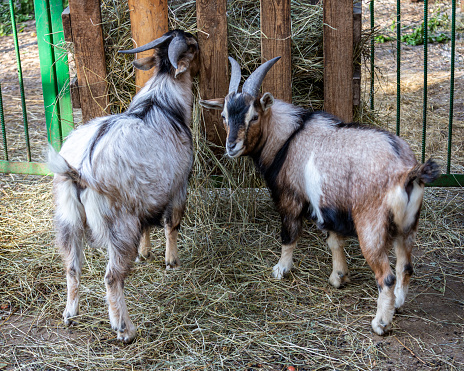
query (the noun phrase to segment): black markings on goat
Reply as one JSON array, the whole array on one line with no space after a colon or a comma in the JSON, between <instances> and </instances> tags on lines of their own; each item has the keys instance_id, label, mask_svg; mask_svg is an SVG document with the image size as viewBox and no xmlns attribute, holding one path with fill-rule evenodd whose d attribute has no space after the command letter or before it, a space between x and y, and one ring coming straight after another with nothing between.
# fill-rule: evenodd
<instances>
[{"instance_id":1,"label":"black markings on goat","mask_svg":"<svg viewBox=\"0 0 464 371\"><path fill-rule=\"evenodd\" d=\"M321 211L323 219L323 223L317 225L321 229L335 232L340 235L348 237L350 236L355 237L357 236L355 226L352 218L351 211L333 208L326 207L322 207Z\"/></svg>"},{"instance_id":2,"label":"black markings on goat","mask_svg":"<svg viewBox=\"0 0 464 371\"><path fill-rule=\"evenodd\" d=\"M384 285L390 288L394 286L396 282L396 276L392 274L389 274L384 280Z\"/></svg>"}]
</instances>

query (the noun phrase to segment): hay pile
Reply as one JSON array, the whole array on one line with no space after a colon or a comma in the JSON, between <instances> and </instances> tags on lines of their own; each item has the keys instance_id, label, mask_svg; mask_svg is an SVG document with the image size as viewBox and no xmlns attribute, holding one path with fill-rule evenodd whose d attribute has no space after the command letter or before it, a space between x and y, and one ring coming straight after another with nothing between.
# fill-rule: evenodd
<instances>
[{"instance_id":1,"label":"hay pile","mask_svg":"<svg viewBox=\"0 0 464 371\"><path fill-rule=\"evenodd\" d=\"M292 77L294 103L321 110L323 97L322 84L323 77L322 50L322 4L311 5L309 0L298 1L294 0L291 4L292 8L292 64L293 68ZM133 68L128 57L116 54L119 50L132 48L129 12L127 2L118 0L103 0L102 5L102 18L104 31L108 78L110 93L111 111L115 113L123 111L129 103L131 98L135 93L135 85ZM228 0L227 5L228 33L229 37L229 54L240 63L244 76L248 76L255 68L261 64L259 3L248 0ZM169 5L169 29L180 28L196 34L196 1L188 1L170 0Z\"/></svg>"},{"instance_id":2,"label":"hay pile","mask_svg":"<svg viewBox=\"0 0 464 371\"><path fill-rule=\"evenodd\" d=\"M339 291L328 284L332 262L321 233L307 224L295 256L295 270L280 282L270 278L271 267L277 262L280 253L279 220L266 191L252 189L226 190L190 189L187 210L180 236L180 256L184 267L177 271L164 271L164 237L161 229L152 233L155 261L135 266L126 282L125 292L130 314L138 329L138 338L130 346L119 343L109 325L103 279L106 261L104 250L86 248L81 283L81 310L75 326L66 329L61 318L66 299L66 282L61 261L53 243L51 185L50 178L12 177L1 176L0 181L0 330L0 369L87 369L220 370L282 370L293 364L298 370L333 369L385 369L390 367L391 345L397 344L396 337L415 351L428 368L458 369L464 365L436 350L457 347L452 339L445 346L440 337L428 341L426 330L420 336L413 328L423 321L429 324L437 314L428 312L417 303L430 295L438 300L447 292L448 283L463 278L464 218L462 208L457 207L463 196L453 191L427 190L418 242L422 249L414 264L416 272L404 313L396 316L393 324L395 337L381 338L371 333L370 323L376 307L377 291L373 275L361 255L356 241L352 241L347 249L348 262L352 273L352 283ZM450 334L463 332L463 324L448 316L439 325L452 327Z\"/></svg>"}]
</instances>

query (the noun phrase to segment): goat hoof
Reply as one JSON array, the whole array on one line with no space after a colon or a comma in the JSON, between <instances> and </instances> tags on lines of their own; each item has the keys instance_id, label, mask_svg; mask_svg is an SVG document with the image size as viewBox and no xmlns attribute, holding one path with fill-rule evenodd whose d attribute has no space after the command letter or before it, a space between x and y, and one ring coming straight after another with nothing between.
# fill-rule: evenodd
<instances>
[{"instance_id":1,"label":"goat hoof","mask_svg":"<svg viewBox=\"0 0 464 371\"><path fill-rule=\"evenodd\" d=\"M381 336L386 334L386 333L390 331L391 327L391 323L386 324L382 319L377 319L377 316L371 323L373 331L377 334Z\"/></svg>"},{"instance_id":2,"label":"goat hoof","mask_svg":"<svg viewBox=\"0 0 464 371\"><path fill-rule=\"evenodd\" d=\"M141 255L138 255L135 261L136 263L140 264L147 263L153 261L155 257L153 253L151 252L147 252L149 253L145 256Z\"/></svg>"},{"instance_id":3,"label":"goat hoof","mask_svg":"<svg viewBox=\"0 0 464 371\"><path fill-rule=\"evenodd\" d=\"M126 344L131 343L135 338L136 334L136 330L134 326L132 325L131 329L127 328L122 331L117 331L117 339L121 341Z\"/></svg>"},{"instance_id":4,"label":"goat hoof","mask_svg":"<svg viewBox=\"0 0 464 371\"><path fill-rule=\"evenodd\" d=\"M276 264L273 268L273 270L271 276L276 279L281 279L290 272L291 268L289 269L285 267L283 267L279 264Z\"/></svg>"},{"instance_id":5,"label":"goat hoof","mask_svg":"<svg viewBox=\"0 0 464 371\"><path fill-rule=\"evenodd\" d=\"M178 259L173 259L175 260L168 262L167 260L166 263L166 270L179 269L181 266L180 260Z\"/></svg>"},{"instance_id":6,"label":"goat hoof","mask_svg":"<svg viewBox=\"0 0 464 371\"><path fill-rule=\"evenodd\" d=\"M70 326L74 324L75 322L72 318L78 315L78 312L71 314L69 310L68 309L64 309L66 310L63 313L63 321L66 326Z\"/></svg>"},{"instance_id":7,"label":"goat hoof","mask_svg":"<svg viewBox=\"0 0 464 371\"><path fill-rule=\"evenodd\" d=\"M334 270L329 278L329 282L333 287L338 288L339 288L343 285L350 282L349 274L348 272L344 273L340 271L335 272Z\"/></svg>"}]
</instances>

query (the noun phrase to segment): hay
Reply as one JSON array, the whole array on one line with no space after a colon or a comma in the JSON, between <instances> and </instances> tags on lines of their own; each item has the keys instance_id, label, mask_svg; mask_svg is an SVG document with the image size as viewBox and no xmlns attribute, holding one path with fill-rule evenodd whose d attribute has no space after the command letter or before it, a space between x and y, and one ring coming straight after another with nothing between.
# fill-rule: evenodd
<instances>
[{"instance_id":1,"label":"hay","mask_svg":"<svg viewBox=\"0 0 464 371\"><path fill-rule=\"evenodd\" d=\"M347 249L348 262L352 273L352 283L340 290L332 288L327 282L331 269L331 260L322 233L307 224L295 255L295 268L290 276L278 282L270 278L271 267L278 261L280 246L279 235L280 223L267 191L254 189L224 189L190 188L187 209L180 236L180 256L184 266L178 271L164 271L164 236L160 229L152 234L155 257L153 262L135 266L125 285L125 292L131 317L138 328L138 338L129 346L119 343L109 325L103 281L106 261L104 251L86 247L81 284L81 310L75 326L66 329L61 319L66 299L66 285L62 263L53 244L51 182L49 178L2 176L0 180L0 273L0 367L31 369L189 369L280 370L292 365L300 370L329 369L381 369L388 366L390 337L383 339L371 333L370 322L375 311L377 292L372 273L361 255L356 241L352 241ZM395 316L393 334L417 353L410 341L418 341L421 345L419 357L429 367L440 365L450 369L464 366L435 351L439 340L428 342L416 333L409 335L406 331L418 320L432 321L429 313L416 314L418 297L425 287L439 284L435 295L441 296L447 282L463 276L464 218L461 193L451 190L427 190L418 241L421 248L415 263L417 276L412 280L411 292L403 314ZM453 324L455 331L464 331L462 322Z\"/></svg>"},{"instance_id":2,"label":"hay","mask_svg":"<svg viewBox=\"0 0 464 371\"><path fill-rule=\"evenodd\" d=\"M311 5L309 0L299 1L294 0L292 4L292 80L294 103L315 109L321 109L323 98L322 84L323 76L322 51L322 5ZM131 57L116 54L119 50L132 48L129 11L126 1L106 0L102 2L102 16L105 39L105 50L106 54L111 112L116 113L125 110L135 92L134 75ZM240 63L245 78L261 63L259 6L255 2L248 0L228 0L227 5L227 12L229 43L229 54ZM169 29L180 28L196 34L196 1L187 1L171 0L169 4Z\"/></svg>"}]
</instances>

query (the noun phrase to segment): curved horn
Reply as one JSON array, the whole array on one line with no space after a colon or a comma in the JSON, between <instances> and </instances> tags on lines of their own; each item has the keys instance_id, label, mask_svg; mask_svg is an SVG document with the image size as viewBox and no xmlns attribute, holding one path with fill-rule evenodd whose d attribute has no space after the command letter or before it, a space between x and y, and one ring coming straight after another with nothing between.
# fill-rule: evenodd
<instances>
[{"instance_id":1,"label":"curved horn","mask_svg":"<svg viewBox=\"0 0 464 371\"><path fill-rule=\"evenodd\" d=\"M280 56L272 59L266 62L257 68L248 78L244 83L241 91L247 93L255 97L257 96L262 83L266 75L270 69L281 57Z\"/></svg>"},{"instance_id":2,"label":"curved horn","mask_svg":"<svg viewBox=\"0 0 464 371\"><path fill-rule=\"evenodd\" d=\"M169 45L168 51L168 55L170 62L171 63L173 67L177 69L177 62L181 54L188 50L188 46L183 36L177 35L171 42Z\"/></svg>"},{"instance_id":3,"label":"curved horn","mask_svg":"<svg viewBox=\"0 0 464 371\"><path fill-rule=\"evenodd\" d=\"M126 54L133 54L151 49L153 49L158 46L167 41L172 39L174 35L172 34L170 35L165 35L151 42L139 47L129 50L123 50L119 51L119 53Z\"/></svg>"},{"instance_id":4,"label":"curved horn","mask_svg":"<svg viewBox=\"0 0 464 371\"><path fill-rule=\"evenodd\" d=\"M239 87L240 82L241 78L241 71L239 63L236 60L229 56L228 58L230 62L231 66L231 75L228 94L235 93L236 93Z\"/></svg>"}]
</instances>

